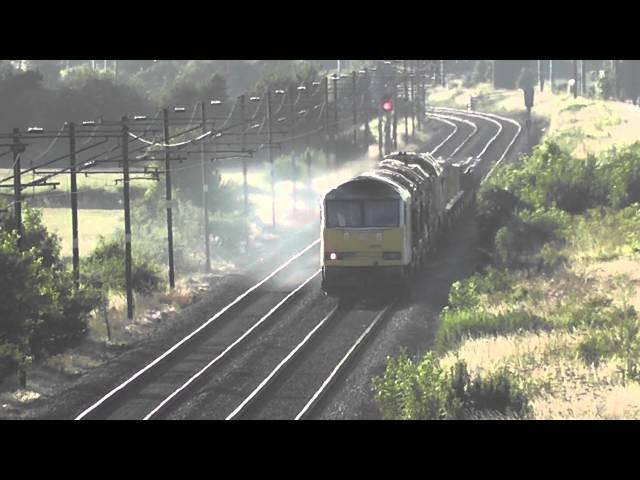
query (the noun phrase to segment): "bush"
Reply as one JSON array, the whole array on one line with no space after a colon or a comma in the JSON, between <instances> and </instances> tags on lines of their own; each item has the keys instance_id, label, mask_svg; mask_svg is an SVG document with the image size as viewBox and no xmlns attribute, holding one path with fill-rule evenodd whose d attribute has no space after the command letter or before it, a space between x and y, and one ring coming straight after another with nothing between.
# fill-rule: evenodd
<instances>
[{"instance_id":1,"label":"bush","mask_svg":"<svg viewBox=\"0 0 640 480\"><path fill-rule=\"evenodd\" d=\"M0 340L14 344L27 343L26 339L31 331L36 327L41 313L46 307L47 299L40 295L41 288L46 287L45 282L47 278L42 276L47 274L49 269L41 268L42 260L38 258L34 250L24 251L19 250L17 246L17 235L13 232L0 231L0 289L3 293L4 298L12 300L0 302Z\"/></svg>"},{"instance_id":2,"label":"bush","mask_svg":"<svg viewBox=\"0 0 640 480\"><path fill-rule=\"evenodd\" d=\"M449 405L449 388L447 375L441 368L438 360L429 352L420 364L416 365L403 353L400 357L388 359L384 375L373 380L374 385L375 397L385 419L445 419L450 417L452 413L458 414L461 405Z\"/></svg>"},{"instance_id":3,"label":"bush","mask_svg":"<svg viewBox=\"0 0 640 480\"><path fill-rule=\"evenodd\" d=\"M518 380L509 370L502 369L484 376L477 375L472 379L464 361L458 361L448 370L442 367L439 360L429 351L418 365L414 363L403 353L397 358L389 358L383 375L373 379L375 399L385 419L424 420L436 420L473 418L474 414L498 412L522 418L529 416L531 412L528 399Z\"/></svg>"},{"instance_id":4,"label":"bush","mask_svg":"<svg viewBox=\"0 0 640 480\"><path fill-rule=\"evenodd\" d=\"M218 237L218 242L210 241L212 255L235 255L240 252L243 245L249 234L249 220L242 210L243 202L240 188L231 182L221 182L219 176L212 176L209 192L209 231L211 238ZM132 205L132 222L133 252L152 266L167 264L167 230L163 188L157 183L148 188L142 200ZM182 190L178 190L174 197L178 204L173 213L174 260L177 272L191 272L200 270L204 262L205 255L204 248L205 244L202 199L202 192L198 203Z\"/></svg>"},{"instance_id":5,"label":"bush","mask_svg":"<svg viewBox=\"0 0 640 480\"><path fill-rule=\"evenodd\" d=\"M563 243L570 224L570 217L560 210L551 208L547 210L541 209L534 211L523 211L511 218L495 235L494 245L500 261L502 265L508 268L529 267L533 265L537 266L538 270L542 270L544 266L551 267L564 263L561 257L548 242ZM544 248L544 256L540 253Z\"/></svg>"},{"instance_id":6,"label":"bush","mask_svg":"<svg viewBox=\"0 0 640 480\"><path fill-rule=\"evenodd\" d=\"M602 295L593 295L585 299L581 298L566 303L560 307L550 315L549 319L555 326L572 330L584 328L597 329L604 327L608 322L608 318L616 314L617 307L612 306L612 300Z\"/></svg>"},{"instance_id":7,"label":"bush","mask_svg":"<svg viewBox=\"0 0 640 480\"><path fill-rule=\"evenodd\" d=\"M504 414L512 413L521 418L527 417L530 413L529 401L524 391L515 380L511 371L508 368L504 367L483 377L477 376L467 385L465 403L467 409L476 412L498 412Z\"/></svg>"},{"instance_id":8,"label":"bush","mask_svg":"<svg viewBox=\"0 0 640 480\"><path fill-rule=\"evenodd\" d=\"M636 311L633 306L612 309L602 328L593 332L578 345L578 356L587 363L597 366L603 358L615 357L622 361L621 373L625 379L640 380L640 320Z\"/></svg>"},{"instance_id":9,"label":"bush","mask_svg":"<svg viewBox=\"0 0 640 480\"><path fill-rule=\"evenodd\" d=\"M73 290L71 274L65 271L64 275L57 276L51 283L57 292L56 297L50 298L50 302L39 326L32 334L30 338L30 350L36 354L54 354L59 353L70 347L75 346L83 339L88 331L87 317L90 312L99 305L100 299L99 293L91 287L83 286L77 292Z\"/></svg>"},{"instance_id":10,"label":"bush","mask_svg":"<svg viewBox=\"0 0 640 480\"><path fill-rule=\"evenodd\" d=\"M7 376L17 369L24 359L18 347L13 344L0 342L0 379L1 379Z\"/></svg>"},{"instance_id":11,"label":"bush","mask_svg":"<svg viewBox=\"0 0 640 480\"><path fill-rule=\"evenodd\" d=\"M570 239L571 249L579 258L593 258L597 260L606 260L622 255L633 255L640 252L640 204L633 204L617 212L609 208L592 209L576 219L574 233Z\"/></svg>"},{"instance_id":12,"label":"bush","mask_svg":"<svg viewBox=\"0 0 640 480\"><path fill-rule=\"evenodd\" d=\"M524 158L520 165L499 168L485 189L488 196L492 190L506 190L526 204L536 208L555 206L559 209L572 214L582 213L589 209L604 206L610 206L620 209L640 200L640 141L618 150L614 148L598 157L590 155L585 159L576 159L570 153L573 147L563 142L561 135L553 139L547 139L543 144L536 147L532 155ZM585 133L572 131L564 133L574 140Z\"/></svg>"},{"instance_id":13,"label":"bush","mask_svg":"<svg viewBox=\"0 0 640 480\"><path fill-rule=\"evenodd\" d=\"M616 209L620 209L626 207L635 202L640 202L640 141L619 150L615 148L604 154L601 160L603 166L602 169L609 180L610 188L608 195L609 204Z\"/></svg>"},{"instance_id":14,"label":"bush","mask_svg":"<svg viewBox=\"0 0 640 480\"><path fill-rule=\"evenodd\" d=\"M478 197L476 218L481 242L488 244L492 243L497 231L509 221L518 210L524 207L523 202L514 194L502 188L488 184L484 184L480 189Z\"/></svg>"},{"instance_id":15,"label":"bush","mask_svg":"<svg viewBox=\"0 0 640 480\"><path fill-rule=\"evenodd\" d=\"M85 260L85 265L82 271L85 277L85 281L96 289L101 290L106 288L123 293L126 289L125 254L124 240L120 238L107 239L101 236L95 249ZM162 284L162 280L160 276L160 269L154 262L133 256L132 261L132 289L147 295L159 289Z\"/></svg>"},{"instance_id":16,"label":"bush","mask_svg":"<svg viewBox=\"0 0 640 480\"><path fill-rule=\"evenodd\" d=\"M615 347L606 335L598 333L589 336L578 345L578 357L586 363L586 364L598 367L602 359L613 356L615 351Z\"/></svg>"},{"instance_id":17,"label":"bush","mask_svg":"<svg viewBox=\"0 0 640 480\"><path fill-rule=\"evenodd\" d=\"M539 253L539 256L542 261L542 268L545 273L549 273L554 271L563 266L568 262L568 258L564 255L557 249L553 247L549 243L545 243Z\"/></svg>"},{"instance_id":18,"label":"bush","mask_svg":"<svg viewBox=\"0 0 640 480\"><path fill-rule=\"evenodd\" d=\"M484 274L476 274L464 280L454 282L450 290L448 304L449 308L454 310L475 308L482 306L487 306L487 301L490 295L493 303L499 303L503 301L517 302L526 296L526 291L519 286L513 287L516 280L513 276L507 272L493 268L489 268Z\"/></svg>"},{"instance_id":19,"label":"bush","mask_svg":"<svg viewBox=\"0 0 640 480\"><path fill-rule=\"evenodd\" d=\"M250 228L246 221L245 217L237 216L227 216L215 218L211 221L211 231L217 236L217 247L221 247L228 252L238 253L241 249L241 247L249 236L250 232Z\"/></svg>"},{"instance_id":20,"label":"bush","mask_svg":"<svg viewBox=\"0 0 640 480\"><path fill-rule=\"evenodd\" d=\"M3 217L0 235L0 289L9 301L0 303L0 368L5 374L32 356L37 358L53 352L57 352L75 344L86 335L88 314L97 304L96 294L89 288L81 288L75 292L71 274L66 271L59 257L60 247L57 237L50 235L42 225L39 213L25 208L24 234L20 250L17 245L17 235L8 228L13 220Z\"/></svg>"}]
</instances>

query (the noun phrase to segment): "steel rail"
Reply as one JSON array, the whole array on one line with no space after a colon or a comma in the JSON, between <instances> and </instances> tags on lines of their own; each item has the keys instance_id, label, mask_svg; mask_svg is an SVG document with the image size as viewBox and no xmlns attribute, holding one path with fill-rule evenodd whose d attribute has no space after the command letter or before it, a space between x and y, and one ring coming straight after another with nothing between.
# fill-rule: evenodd
<instances>
[{"instance_id":1,"label":"steel rail","mask_svg":"<svg viewBox=\"0 0 640 480\"><path fill-rule=\"evenodd\" d=\"M147 365L118 386L110 391L76 417L75 420L81 420L94 411L117 394L125 390L130 385L173 353L186 343L192 339L214 322L230 309L239 303L282 270L299 258L320 242L318 238L275 270L262 280L247 290L205 322L199 327L174 345Z\"/></svg>"}]
</instances>

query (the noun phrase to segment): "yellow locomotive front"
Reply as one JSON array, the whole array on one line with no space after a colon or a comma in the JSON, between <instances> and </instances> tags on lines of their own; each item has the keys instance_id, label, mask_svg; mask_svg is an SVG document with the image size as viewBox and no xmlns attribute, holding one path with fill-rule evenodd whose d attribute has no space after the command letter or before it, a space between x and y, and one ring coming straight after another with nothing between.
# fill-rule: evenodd
<instances>
[{"instance_id":1,"label":"yellow locomotive front","mask_svg":"<svg viewBox=\"0 0 640 480\"><path fill-rule=\"evenodd\" d=\"M386 179L365 174L338 187L325 195L322 206L321 256L323 279L323 290L332 295L340 295L363 289L370 291L403 284L407 277L407 267L411 261L410 233L407 228L410 211L407 207L409 196L401 187Z\"/></svg>"}]
</instances>

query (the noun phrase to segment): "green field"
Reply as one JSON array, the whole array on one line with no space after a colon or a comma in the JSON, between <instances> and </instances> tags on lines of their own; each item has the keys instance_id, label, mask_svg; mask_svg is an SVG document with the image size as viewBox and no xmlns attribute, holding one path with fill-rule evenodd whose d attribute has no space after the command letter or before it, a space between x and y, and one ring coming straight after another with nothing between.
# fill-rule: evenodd
<instances>
[{"instance_id":1,"label":"green field","mask_svg":"<svg viewBox=\"0 0 640 480\"><path fill-rule=\"evenodd\" d=\"M640 127L640 110L622 102L607 100L599 100L581 97L575 98L565 92L558 91L551 93L548 88L543 92L535 91L535 104L532 110L532 115L544 118L550 123L544 133L547 136L562 135L572 140L572 153L579 157L585 157L589 153L597 154L614 147L632 143L637 140ZM476 109L481 111L499 113L525 113L523 93L519 90L492 90L490 84L481 84L472 88L443 88L439 87L432 89L428 99L429 104L435 106L446 106L465 109L470 96L485 95L484 99L477 102Z\"/></svg>"},{"instance_id":2,"label":"green field","mask_svg":"<svg viewBox=\"0 0 640 480\"><path fill-rule=\"evenodd\" d=\"M119 210L78 210L79 236L79 247L81 256L85 256L91 253L98 241L100 235L107 236L116 229L123 226L124 218L123 212ZM61 237L62 256L72 256L71 210L66 208L42 208L43 218L43 223L49 231L58 235Z\"/></svg>"}]
</instances>

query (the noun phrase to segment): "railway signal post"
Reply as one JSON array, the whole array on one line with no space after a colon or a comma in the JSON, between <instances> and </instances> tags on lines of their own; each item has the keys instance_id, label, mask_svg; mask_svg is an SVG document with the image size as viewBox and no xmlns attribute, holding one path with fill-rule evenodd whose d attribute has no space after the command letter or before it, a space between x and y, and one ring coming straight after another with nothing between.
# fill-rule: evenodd
<instances>
[{"instance_id":1,"label":"railway signal post","mask_svg":"<svg viewBox=\"0 0 640 480\"><path fill-rule=\"evenodd\" d=\"M385 95L383 98L382 109L385 113L385 129L384 154L380 155L389 154L392 148L391 127L391 115L394 109L394 103L393 99L391 95Z\"/></svg>"},{"instance_id":2,"label":"railway signal post","mask_svg":"<svg viewBox=\"0 0 640 480\"><path fill-rule=\"evenodd\" d=\"M398 120L397 115L397 111L395 108L393 111L393 149L396 150L398 149L397 132L397 126ZM394 101L397 97L397 86L398 85L394 84L393 89L393 95Z\"/></svg>"},{"instance_id":3,"label":"railway signal post","mask_svg":"<svg viewBox=\"0 0 640 480\"><path fill-rule=\"evenodd\" d=\"M573 63L573 98L578 98L578 60L574 60Z\"/></svg>"}]
</instances>

